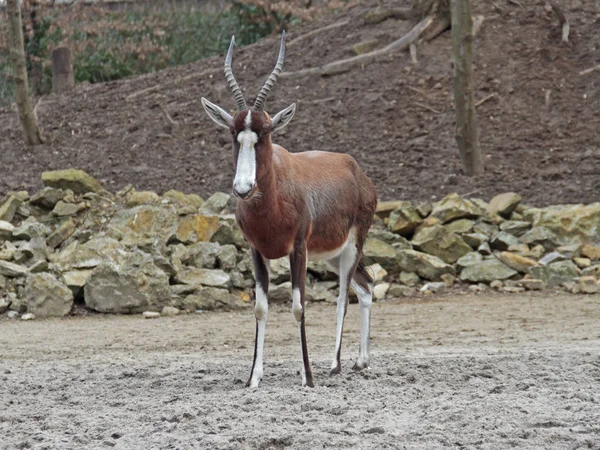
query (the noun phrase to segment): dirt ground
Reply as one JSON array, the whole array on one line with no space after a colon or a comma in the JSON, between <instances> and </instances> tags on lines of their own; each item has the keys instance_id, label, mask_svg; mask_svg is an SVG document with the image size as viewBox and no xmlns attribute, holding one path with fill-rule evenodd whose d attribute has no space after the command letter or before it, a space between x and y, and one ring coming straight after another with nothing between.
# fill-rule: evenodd
<instances>
[{"instance_id":1,"label":"dirt ground","mask_svg":"<svg viewBox=\"0 0 600 450\"><path fill-rule=\"evenodd\" d=\"M521 2L474 2L475 12L486 17L475 43L475 93L477 102L494 95L477 108L487 174L472 179L462 175L454 138L454 113L452 93L449 31L430 43L418 45L418 65L412 64L407 53L394 54L361 68L329 78L310 76L279 79L269 99L267 110L274 113L294 102L299 106L292 124L276 136L274 141L295 152L318 149L352 154L376 184L381 198L429 201L453 192L488 199L499 192L518 191L530 205L598 201L600 181L600 71L579 75L600 62L600 9L597 1L575 0L562 3L571 25L570 44L561 44L558 21L545 1ZM105 84L79 86L71 95L44 97L36 108L49 143L35 149L24 146L15 108L0 109L0 193L17 188L39 189L41 171L75 166L89 172L114 191L128 184L162 193L172 188L207 196L218 190L230 192L232 177L230 136L210 121L199 104L202 95L229 110L235 106L221 71L223 56L156 73ZM376 38L379 49L406 33L413 24L391 19L373 26L363 23L364 13L378 5L409 6L410 0L392 1L364 0L315 22L290 28L284 73L321 65L352 55L351 45ZM238 50L234 59L234 72L248 101L252 101L275 62L278 37L274 36ZM307 32L341 20L349 20L345 26L323 32L294 45L293 40ZM166 118L165 110L176 124Z\"/></svg>"},{"instance_id":2,"label":"dirt ground","mask_svg":"<svg viewBox=\"0 0 600 450\"><path fill-rule=\"evenodd\" d=\"M463 448L492 449L505 448L600 449L600 296L530 295L446 297L424 301L384 302L373 305L372 369L361 374L350 371L358 346L358 305L351 305L346 324L342 375L330 379L327 375L333 350L335 306L320 304L309 304L307 329L316 387L302 389L299 368L301 363L296 328L289 309L272 308L267 331L264 380L256 391L244 387L252 359L254 322L251 311L190 315L146 321L139 316L95 316L28 322L0 321L0 449L40 449L117 448L126 449L207 448L234 449L257 448Z\"/></svg>"}]
</instances>

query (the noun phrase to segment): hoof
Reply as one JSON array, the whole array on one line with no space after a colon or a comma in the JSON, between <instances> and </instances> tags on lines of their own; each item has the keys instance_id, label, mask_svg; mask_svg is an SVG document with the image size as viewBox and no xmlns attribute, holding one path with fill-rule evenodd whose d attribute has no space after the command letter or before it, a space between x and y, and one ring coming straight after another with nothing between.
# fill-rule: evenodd
<instances>
[{"instance_id":1,"label":"hoof","mask_svg":"<svg viewBox=\"0 0 600 450\"><path fill-rule=\"evenodd\" d=\"M337 375L341 373L341 366L339 365L335 366L337 367L332 368L329 374L331 376Z\"/></svg>"},{"instance_id":2,"label":"hoof","mask_svg":"<svg viewBox=\"0 0 600 450\"><path fill-rule=\"evenodd\" d=\"M369 367L368 362L361 362L357 361L352 368L352 370L357 371L361 371L365 369L369 369Z\"/></svg>"},{"instance_id":3,"label":"hoof","mask_svg":"<svg viewBox=\"0 0 600 450\"><path fill-rule=\"evenodd\" d=\"M307 374L306 379L303 384L303 388L305 386L312 388L314 387L314 384L312 374Z\"/></svg>"}]
</instances>

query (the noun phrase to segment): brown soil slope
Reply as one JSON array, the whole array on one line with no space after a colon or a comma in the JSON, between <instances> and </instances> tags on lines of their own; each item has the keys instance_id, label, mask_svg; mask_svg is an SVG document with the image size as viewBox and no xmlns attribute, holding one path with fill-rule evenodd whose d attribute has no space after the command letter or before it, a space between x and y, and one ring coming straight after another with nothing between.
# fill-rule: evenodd
<instances>
[{"instance_id":1,"label":"brown soil slope","mask_svg":"<svg viewBox=\"0 0 600 450\"><path fill-rule=\"evenodd\" d=\"M280 79L266 106L273 113L293 102L299 104L295 119L274 141L294 151L320 149L353 154L375 183L382 199L432 200L453 191L488 198L501 191L519 191L530 204L597 201L600 179L600 70L581 76L579 72L600 63L600 10L595 2L573 0L566 11L571 23L570 45L561 44L557 20L540 0L522 8L506 1L494 5L476 1L476 12L487 17L476 41L476 99L497 95L478 107L482 145L487 167L486 176L470 179L462 176L453 136L454 116L451 92L450 32L430 43L419 46L419 65L412 65L406 53L394 54L368 66L328 78L313 76ZM229 191L232 177L229 135L209 121L199 102L202 95L226 108L235 107L221 72L200 76L203 71L222 67L222 56L153 74L105 84L78 87L70 96L46 96L38 108L40 121L52 142L33 149L24 146L15 110L0 110L0 191L20 188L37 189L42 171L70 167L82 168L103 181L111 191L132 182L137 188L163 192L171 188L207 195L217 190ZM380 48L410 30L410 23L392 20L376 25L363 25L362 16L379 1L371 0L315 23L289 30L289 41L309 31L343 19L351 21L344 27L322 33L288 48L285 71L295 71L351 56L350 45L368 39L378 39ZM249 101L255 96L275 61L278 37L272 37L237 51L233 69ZM166 117L165 110L176 123L174 127Z\"/></svg>"}]
</instances>

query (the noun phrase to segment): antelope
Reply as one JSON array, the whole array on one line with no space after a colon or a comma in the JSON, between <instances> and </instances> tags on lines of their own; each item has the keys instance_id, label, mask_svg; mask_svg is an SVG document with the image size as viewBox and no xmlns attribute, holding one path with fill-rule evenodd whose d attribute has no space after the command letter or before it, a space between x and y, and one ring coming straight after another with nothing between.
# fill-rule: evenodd
<instances>
[{"instance_id":1,"label":"antelope","mask_svg":"<svg viewBox=\"0 0 600 450\"><path fill-rule=\"evenodd\" d=\"M231 68L235 37L232 37L224 65L225 76L237 104L237 112L233 115L202 97L201 102L208 115L217 125L229 129L232 135L234 168L233 193L237 198L236 219L251 248L255 279L255 305L256 331L253 363L247 387L258 387L263 375L263 352L268 309L268 296L270 260L289 256L292 287L292 313L299 327L303 363L302 386L314 387L308 352L305 325L305 286L307 259L322 260L338 275L340 288L336 311L337 319L335 350L330 375L339 374L341 370L341 351L343 324L347 309L349 288L356 292L360 305L360 339L359 354L353 369L361 370L369 367L370 325L373 281L361 260L363 245L372 222L377 202L376 188L350 155L321 151L289 152L271 141L271 134L282 129L291 121L296 109L295 102L272 117L264 111L265 102L282 69L285 55L285 32L283 32L276 65L257 96L253 108L249 109Z\"/></svg>"}]
</instances>

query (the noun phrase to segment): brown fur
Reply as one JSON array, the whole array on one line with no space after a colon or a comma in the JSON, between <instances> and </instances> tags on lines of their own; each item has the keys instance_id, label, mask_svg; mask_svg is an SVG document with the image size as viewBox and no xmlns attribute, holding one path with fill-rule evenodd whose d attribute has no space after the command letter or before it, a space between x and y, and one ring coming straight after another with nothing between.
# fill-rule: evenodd
<instances>
[{"instance_id":1,"label":"brown fur","mask_svg":"<svg viewBox=\"0 0 600 450\"><path fill-rule=\"evenodd\" d=\"M264 113L252 111L252 130L260 136L256 145L258 194L249 201L238 200L236 215L239 224L250 244L268 259L276 259L290 254L297 239L305 240L309 253L330 251L338 248L345 242L352 227L357 227L357 248L361 250L373 217L377 201L376 191L374 186L350 155L324 152L289 153L283 148L271 142L269 117ZM244 120L247 112L243 111L235 116L232 131L234 135L245 129ZM236 164L239 145L234 137L234 165Z\"/></svg>"}]
</instances>

